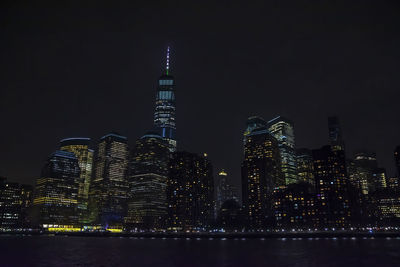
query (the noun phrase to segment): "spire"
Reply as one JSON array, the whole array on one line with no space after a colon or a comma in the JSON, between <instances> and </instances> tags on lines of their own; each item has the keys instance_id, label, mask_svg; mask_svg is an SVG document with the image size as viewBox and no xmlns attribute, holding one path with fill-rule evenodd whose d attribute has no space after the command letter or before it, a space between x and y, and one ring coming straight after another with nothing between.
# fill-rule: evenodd
<instances>
[{"instance_id":1,"label":"spire","mask_svg":"<svg viewBox=\"0 0 400 267\"><path fill-rule=\"evenodd\" d=\"M167 50L166 65L166 73L168 76L169 72L169 67L170 67L169 63L169 59L170 47L168 46Z\"/></svg>"}]
</instances>

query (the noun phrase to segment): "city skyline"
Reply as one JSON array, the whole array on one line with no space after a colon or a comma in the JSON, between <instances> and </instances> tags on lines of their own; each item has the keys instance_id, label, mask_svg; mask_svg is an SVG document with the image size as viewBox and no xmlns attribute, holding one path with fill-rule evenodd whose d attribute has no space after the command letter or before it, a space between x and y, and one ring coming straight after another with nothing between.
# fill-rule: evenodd
<instances>
[{"instance_id":1,"label":"city skyline","mask_svg":"<svg viewBox=\"0 0 400 267\"><path fill-rule=\"evenodd\" d=\"M153 21L127 33L100 35L95 31L110 22L109 27L118 28L113 14L100 18L103 10L91 10L87 15L97 23L89 25L82 15L72 19L71 14L61 12L61 16L72 22L64 25L46 10L41 10L44 21L36 21L30 26L19 20L22 16L31 17L29 10L2 10L8 22L2 29L8 39L0 46L9 53L2 56L7 67L2 73L2 117L9 130L1 133L1 144L5 152L1 156L0 174L14 181L32 184L40 174L40 168L61 139L78 136L89 137L95 141L108 132L115 131L128 137L130 145L152 127L153 104L157 78L164 68L165 48L169 44L173 50L171 71L176 79L178 136L180 149L199 153L207 152L216 169L224 168L235 182L240 181L240 163L242 159L242 135L245 120L251 115L259 115L268 120L280 115L291 119L295 125L296 147L314 149L328 144L327 117L336 114L340 119L348 158L359 149L366 149L377 153L379 165L386 168L389 177L394 175L393 149L398 143L399 129L396 113L397 66L390 60L382 64L380 55L395 59L398 55L395 40L385 38L376 27L372 27L386 9L383 7L367 18L360 10L360 21L345 13L344 20L357 30L363 21L371 27L357 36L338 36L333 45L328 43L322 29L315 26L307 30L316 38L312 44L300 36L291 40L278 32L271 32L276 41L261 39L258 47L241 40L227 43L236 35L223 31L227 24L217 20L216 14L211 13L211 22L200 26L195 19L189 20L186 27L175 24L182 15L168 23L177 27L167 27L155 37L147 36L142 32L146 29L154 29ZM262 17L254 16L238 30L239 36L257 40L258 33L246 30ZM81 29L83 24L93 30L90 37L75 29ZM142 39L142 45L130 38L130 33L137 33ZM228 7L232 12L227 21L232 21L239 8ZM195 42L187 42L181 33L187 33ZM29 62L18 55L17 51L23 51ZM368 54L369 49L378 49L379 54ZM301 34L301 25L294 28L294 33ZM205 41L204 37L216 37L217 41ZM29 48L23 43L24 38L31 42ZM250 18L250 11L244 9L244 16ZM76 62L84 54L82 66ZM269 32L267 28L257 28L261 32ZM51 25L46 25L45 20L54 20ZM391 13L383 19L391 21ZM57 34L56 27L60 27L62 34ZM189 33L190 26L198 31ZM195 18L201 14L192 11ZM64 37L73 40L69 44ZM121 17L129 16L122 11ZM304 54L311 56L305 61ZM309 20L300 18L305 24ZM290 14L290 7L285 14Z\"/></svg>"}]
</instances>

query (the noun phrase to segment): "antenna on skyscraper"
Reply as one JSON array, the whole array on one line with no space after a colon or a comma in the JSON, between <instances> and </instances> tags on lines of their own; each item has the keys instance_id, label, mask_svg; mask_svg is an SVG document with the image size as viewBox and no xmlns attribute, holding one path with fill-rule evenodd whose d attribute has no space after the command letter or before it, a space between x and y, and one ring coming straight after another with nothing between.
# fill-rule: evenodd
<instances>
[{"instance_id":1,"label":"antenna on skyscraper","mask_svg":"<svg viewBox=\"0 0 400 267\"><path fill-rule=\"evenodd\" d=\"M166 65L166 73L168 76L169 72L169 66L170 68L169 64L169 60L170 48L168 45L167 50Z\"/></svg>"}]
</instances>

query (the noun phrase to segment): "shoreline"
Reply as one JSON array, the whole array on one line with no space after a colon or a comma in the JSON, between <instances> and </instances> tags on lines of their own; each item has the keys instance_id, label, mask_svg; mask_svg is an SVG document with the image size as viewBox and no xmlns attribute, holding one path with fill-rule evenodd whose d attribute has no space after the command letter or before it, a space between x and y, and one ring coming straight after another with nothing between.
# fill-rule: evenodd
<instances>
[{"instance_id":1,"label":"shoreline","mask_svg":"<svg viewBox=\"0 0 400 267\"><path fill-rule=\"evenodd\" d=\"M243 239L241 238L250 239L255 239L264 238L268 239L291 238L400 238L400 232L321 232L301 232L273 233L120 233L98 232L27 232L11 232L0 232L0 236L54 236L99 237L115 237L138 238L147 238L151 239L158 238L164 238L172 239L176 238L183 239L181 238L192 239Z\"/></svg>"}]
</instances>

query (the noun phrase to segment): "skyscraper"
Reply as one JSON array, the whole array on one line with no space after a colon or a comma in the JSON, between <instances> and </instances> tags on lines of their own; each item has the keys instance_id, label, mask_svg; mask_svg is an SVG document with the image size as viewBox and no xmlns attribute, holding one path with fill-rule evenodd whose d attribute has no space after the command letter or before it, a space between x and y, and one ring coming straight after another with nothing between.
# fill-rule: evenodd
<instances>
[{"instance_id":1,"label":"skyscraper","mask_svg":"<svg viewBox=\"0 0 400 267\"><path fill-rule=\"evenodd\" d=\"M250 228L257 229L261 229L268 225L274 224L274 218L272 208L272 199L273 189L277 186L284 185L284 180L281 171L281 159L277 140L269 132L265 124L263 125L261 118L257 117L257 124L254 123L254 117L250 117L248 121L246 130L244 134L244 160L242 164L242 196L244 215L248 220L247 224Z\"/></svg>"},{"instance_id":2,"label":"skyscraper","mask_svg":"<svg viewBox=\"0 0 400 267\"><path fill-rule=\"evenodd\" d=\"M168 171L169 153L168 144L158 134L152 133L147 133L137 141L130 160L128 178L130 186L127 217L125 218L125 222L128 228L135 228L147 230L154 229L162 229L166 226L165 222L167 215L167 200L166 191Z\"/></svg>"},{"instance_id":3,"label":"skyscraper","mask_svg":"<svg viewBox=\"0 0 400 267\"><path fill-rule=\"evenodd\" d=\"M78 161L80 169L80 177L78 193L78 208L85 210L87 209L89 188L92 174L93 156L93 150L89 148L90 138L67 138L60 141L60 150L66 151L74 153Z\"/></svg>"},{"instance_id":4,"label":"skyscraper","mask_svg":"<svg viewBox=\"0 0 400 267\"><path fill-rule=\"evenodd\" d=\"M284 177L286 185L297 182L298 180L297 174L295 146L294 126L292 122L286 118L279 116L268 122L268 128L270 133L277 139L280 152L282 173Z\"/></svg>"},{"instance_id":5,"label":"skyscraper","mask_svg":"<svg viewBox=\"0 0 400 267\"><path fill-rule=\"evenodd\" d=\"M128 187L127 175L128 157L128 149L127 138L115 133L111 133L102 137L99 142L95 153L94 164L94 171L93 178L90 189L90 199L91 219L94 223L99 224L106 228L110 226L121 227L125 216Z\"/></svg>"},{"instance_id":6,"label":"skyscraper","mask_svg":"<svg viewBox=\"0 0 400 267\"><path fill-rule=\"evenodd\" d=\"M314 171L313 162L312 151L308 149L303 148L301 149L297 149L296 151L297 167L297 172L298 180L301 182L306 182L314 186L315 186Z\"/></svg>"},{"instance_id":7,"label":"skyscraper","mask_svg":"<svg viewBox=\"0 0 400 267\"><path fill-rule=\"evenodd\" d=\"M318 213L319 227L348 227L350 223L351 215L348 188L348 180L346 170L346 163L343 149L334 151L330 146L325 146L323 147L312 151L314 162L314 174L316 186Z\"/></svg>"},{"instance_id":8,"label":"skyscraper","mask_svg":"<svg viewBox=\"0 0 400 267\"><path fill-rule=\"evenodd\" d=\"M374 179L373 175L378 166L375 153L363 151L355 153L354 160L348 162L348 167L347 165L348 170L349 182L353 184L357 188L359 189L362 194L367 195L369 192L374 190L374 185L373 181Z\"/></svg>"},{"instance_id":9,"label":"skyscraper","mask_svg":"<svg viewBox=\"0 0 400 267\"><path fill-rule=\"evenodd\" d=\"M208 228L213 217L214 199L214 185L212 165L206 154L202 155L186 152L177 152L172 155L170 163L170 169L167 185L168 213L169 217L169 228L172 230L186 231L197 230L204 230Z\"/></svg>"},{"instance_id":10,"label":"skyscraper","mask_svg":"<svg viewBox=\"0 0 400 267\"><path fill-rule=\"evenodd\" d=\"M252 116L247 119L245 132L244 133L243 144L245 145L247 141L247 136L251 134L253 130L261 128L265 128L267 125L267 123L262 117L258 116Z\"/></svg>"},{"instance_id":11,"label":"skyscraper","mask_svg":"<svg viewBox=\"0 0 400 267\"><path fill-rule=\"evenodd\" d=\"M33 204L34 206L34 218L35 224L46 228L50 225L57 225L61 228L66 227L75 226L79 223L77 210L78 200L78 193L80 177L80 170L78 161L74 153L65 151L58 150L50 156L42 170L41 177L37 179L35 188Z\"/></svg>"},{"instance_id":12,"label":"skyscraper","mask_svg":"<svg viewBox=\"0 0 400 267\"><path fill-rule=\"evenodd\" d=\"M169 55L170 51L168 46L167 54L167 58L166 69L165 73L160 77L158 81L158 85L156 93L156 101L154 117L154 125L161 137L165 139L169 145L169 150L172 152L176 151L177 144L176 137L176 127L175 114L176 110L175 105L175 84L174 77L170 75L169 71L170 67L169 62Z\"/></svg>"},{"instance_id":13,"label":"skyscraper","mask_svg":"<svg viewBox=\"0 0 400 267\"><path fill-rule=\"evenodd\" d=\"M341 126L340 128L339 120L337 117L331 116L333 117L328 117L328 129L330 145L331 145L333 151L341 150L345 150L345 147L342 135Z\"/></svg>"}]
</instances>

